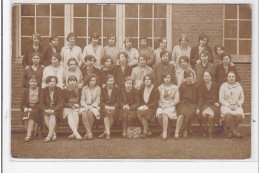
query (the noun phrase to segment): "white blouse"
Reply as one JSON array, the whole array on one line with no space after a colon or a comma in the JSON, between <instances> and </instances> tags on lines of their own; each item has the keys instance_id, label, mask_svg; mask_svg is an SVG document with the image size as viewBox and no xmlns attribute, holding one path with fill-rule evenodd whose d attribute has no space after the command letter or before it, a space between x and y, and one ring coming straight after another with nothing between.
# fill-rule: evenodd
<instances>
[{"instance_id":1,"label":"white blouse","mask_svg":"<svg viewBox=\"0 0 260 173\"><path fill-rule=\"evenodd\" d=\"M58 79L57 85L56 86L61 88L62 90L64 85L63 80L63 76L64 70L62 66L60 65L58 68L58 70L56 74L52 65L45 67L44 72L43 70L42 84L42 88L46 87L47 86L46 79L49 76L56 76Z\"/></svg>"},{"instance_id":2,"label":"white blouse","mask_svg":"<svg viewBox=\"0 0 260 173\"><path fill-rule=\"evenodd\" d=\"M80 47L75 45L70 51L70 49L68 45L67 45L63 47L60 54L61 54L61 59L62 57L61 64L65 70L66 68L67 70L68 66L67 63L70 58L75 58L77 60L78 64L78 66L81 66L82 62L82 51Z\"/></svg>"}]
</instances>

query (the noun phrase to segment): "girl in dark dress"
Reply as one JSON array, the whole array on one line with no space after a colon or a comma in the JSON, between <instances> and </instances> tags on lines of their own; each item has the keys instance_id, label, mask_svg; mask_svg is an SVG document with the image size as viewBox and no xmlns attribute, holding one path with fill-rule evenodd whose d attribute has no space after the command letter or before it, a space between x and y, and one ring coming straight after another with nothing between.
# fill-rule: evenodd
<instances>
[{"instance_id":1,"label":"girl in dark dress","mask_svg":"<svg viewBox=\"0 0 260 173\"><path fill-rule=\"evenodd\" d=\"M144 78L144 86L139 92L140 104L142 105L137 108L137 116L139 120L143 127L143 133L141 136L142 138L146 138L148 135L148 122L151 121L155 121L155 117L157 106L158 108L159 96L159 92L157 88L153 83L154 83L154 78L149 74L147 74Z\"/></svg>"},{"instance_id":2,"label":"girl in dark dress","mask_svg":"<svg viewBox=\"0 0 260 173\"><path fill-rule=\"evenodd\" d=\"M79 121L79 111L80 105L79 107L80 102L81 92L81 88L79 88L78 83L77 77L74 75L72 75L68 77L68 84L67 88L63 90L64 96L64 103L63 114L63 118L66 118L67 116L69 126L73 133L67 138L72 139L82 140L82 139L81 135L77 132Z\"/></svg>"},{"instance_id":3,"label":"girl in dark dress","mask_svg":"<svg viewBox=\"0 0 260 173\"><path fill-rule=\"evenodd\" d=\"M177 112L178 116L176 126L175 135L175 139L179 139L179 134L181 127L183 131L183 137L186 138L187 138L187 126L192 117L199 113L199 110L197 105L198 99L198 87L196 82L195 84L193 73L191 70L185 70L184 74L184 78L187 80L179 86L180 102L177 107Z\"/></svg>"},{"instance_id":4,"label":"girl in dark dress","mask_svg":"<svg viewBox=\"0 0 260 173\"><path fill-rule=\"evenodd\" d=\"M21 102L20 104L20 108L22 112L22 119L24 122L27 132L27 134L25 138L24 137L25 142L27 142L31 139L32 133L35 124L37 130L38 123L42 128L41 108L40 103L41 88L38 85L37 77L33 75L29 77L29 87L24 89Z\"/></svg>"},{"instance_id":5,"label":"girl in dark dress","mask_svg":"<svg viewBox=\"0 0 260 173\"><path fill-rule=\"evenodd\" d=\"M139 99L137 90L133 87L133 80L130 76L126 76L124 81L125 85L125 86L121 91L122 96L121 100L120 111L120 119L122 120L123 130L122 137L125 138L127 137L127 129L128 125L131 125L136 118L136 110L140 105L140 101Z\"/></svg>"},{"instance_id":6,"label":"girl in dark dress","mask_svg":"<svg viewBox=\"0 0 260 173\"><path fill-rule=\"evenodd\" d=\"M47 87L46 87L42 90L41 99L42 112L43 112L45 122L47 127L49 131L47 136L44 141L45 142L56 141L57 135L56 137L55 128L57 120L59 122L62 111L63 105L63 94L62 89L56 86L58 79L56 76L48 76L46 79Z\"/></svg>"},{"instance_id":7,"label":"girl in dark dress","mask_svg":"<svg viewBox=\"0 0 260 173\"><path fill-rule=\"evenodd\" d=\"M83 77L83 81L85 81L93 74L95 74L97 78L97 85L99 85L100 77L100 70L98 68L94 67L94 63L96 62L96 58L92 55L86 55L84 59L84 64L81 68L82 73ZM85 83L84 84L85 86Z\"/></svg>"},{"instance_id":8,"label":"girl in dark dress","mask_svg":"<svg viewBox=\"0 0 260 173\"><path fill-rule=\"evenodd\" d=\"M100 71L101 71L100 75L100 79L101 87L104 88L106 87L107 81L107 77L108 75L112 75L114 76L113 60L110 56L106 56L102 58L101 61L102 67Z\"/></svg>"},{"instance_id":9,"label":"girl in dark dress","mask_svg":"<svg viewBox=\"0 0 260 173\"><path fill-rule=\"evenodd\" d=\"M221 60L223 53L224 55L225 49L222 45L215 45L214 48L214 61L213 59L214 66L215 66L219 65L222 61Z\"/></svg>"},{"instance_id":10,"label":"girl in dark dress","mask_svg":"<svg viewBox=\"0 0 260 173\"><path fill-rule=\"evenodd\" d=\"M219 85L214 82L212 82L212 75L213 74L206 70L203 74L203 78L204 82L201 83L199 89L199 106L201 117L203 128L203 136L205 136L208 134L209 139L213 139L213 130L215 123L219 123L220 116L219 103L218 101L219 97Z\"/></svg>"},{"instance_id":11,"label":"girl in dark dress","mask_svg":"<svg viewBox=\"0 0 260 173\"><path fill-rule=\"evenodd\" d=\"M119 88L113 83L115 83L114 76L112 75L108 75L107 78L107 83L105 88L102 88L101 93L101 101L100 105L101 109L101 119L104 119L105 131L100 136L99 134L99 138L103 138L106 134L106 139L109 140L110 138L110 129L112 126L114 122L115 116L117 115L120 102L120 98L121 94Z\"/></svg>"}]
</instances>

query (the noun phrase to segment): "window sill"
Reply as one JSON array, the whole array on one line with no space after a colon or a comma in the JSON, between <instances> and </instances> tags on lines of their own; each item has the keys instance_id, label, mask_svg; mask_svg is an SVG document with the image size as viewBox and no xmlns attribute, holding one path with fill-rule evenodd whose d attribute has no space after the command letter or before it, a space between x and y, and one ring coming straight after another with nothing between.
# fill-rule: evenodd
<instances>
[{"instance_id":1,"label":"window sill","mask_svg":"<svg viewBox=\"0 0 260 173\"><path fill-rule=\"evenodd\" d=\"M232 62L237 63L251 63L252 62L252 58L251 55L231 55L232 59Z\"/></svg>"}]
</instances>

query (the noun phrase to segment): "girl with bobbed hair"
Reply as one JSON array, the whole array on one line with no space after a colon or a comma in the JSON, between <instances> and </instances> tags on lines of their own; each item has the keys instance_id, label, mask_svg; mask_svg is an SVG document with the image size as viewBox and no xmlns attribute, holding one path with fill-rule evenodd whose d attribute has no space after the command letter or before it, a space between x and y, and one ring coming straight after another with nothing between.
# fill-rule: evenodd
<instances>
[{"instance_id":1,"label":"girl with bobbed hair","mask_svg":"<svg viewBox=\"0 0 260 173\"><path fill-rule=\"evenodd\" d=\"M101 61L102 57L102 46L98 44L99 42L100 37L98 33L94 32L90 37L90 44L89 44L84 48L82 57L84 58L87 55L93 55L96 59L97 60L95 64L93 65L97 68L100 69L102 65Z\"/></svg>"},{"instance_id":2,"label":"girl with bobbed hair","mask_svg":"<svg viewBox=\"0 0 260 173\"><path fill-rule=\"evenodd\" d=\"M82 51L80 47L76 45L76 43L77 37L75 33L72 32L67 35L66 40L68 41L68 45L65 45L61 50L61 56L62 60L61 61L61 65L62 65L64 69L66 69L68 68L67 63L69 59L73 57L77 60L79 68L82 64Z\"/></svg>"},{"instance_id":3,"label":"girl with bobbed hair","mask_svg":"<svg viewBox=\"0 0 260 173\"><path fill-rule=\"evenodd\" d=\"M121 47L116 46L116 43L117 39L115 34L113 33L109 33L107 37L108 45L105 46L102 50L102 57L106 56L107 55L111 57L112 57L112 58L116 65L119 65L119 61L117 61L117 56L121 49L119 48Z\"/></svg>"},{"instance_id":4,"label":"girl with bobbed hair","mask_svg":"<svg viewBox=\"0 0 260 173\"><path fill-rule=\"evenodd\" d=\"M97 75L93 74L91 74L85 78L85 79L84 83L85 85L82 90L81 100L80 103L81 107L80 111L82 114L82 121L84 126L86 130L86 133L83 138L86 139L92 140L93 138L92 128L94 123L95 119L98 120L100 119L100 99L101 89L97 84Z\"/></svg>"},{"instance_id":5,"label":"girl with bobbed hair","mask_svg":"<svg viewBox=\"0 0 260 173\"><path fill-rule=\"evenodd\" d=\"M221 62L222 56L225 52L225 48L221 45L215 45L214 48L214 58L213 62L215 66L216 66L222 62L222 60Z\"/></svg>"},{"instance_id":6,"label":"girl with bobbed hair","mask_svg":"<svg viewBox=\"0 0 260 173\"><path fill-rule=\"evenodd\" d=\"M199 44L193 47L192 47L190 55L190 63L192 68L197 64L200 62L200 55L201 51L205 49L206 50L209 52L209 58L208 58L210 63L213 63L213 55L211 47L208 45L209 39L208 35L207 35L203 33L203 34L200 35L198 40Z\"/></svg>"},{"instance_id":7,"label":"girl with bobbed hair","mask_svg":"<svg viewBox=\"0 0 260 173\"><path fill-rule=\"evenodd\" d=\"M190 58L190 54L191 50L190 46L188 46L189 39L188 38L186 34L181 34L179 38L178 37L178 42L179 44L175 46L174 47L172 53L172 60L176 68L177 69L181 68L179 62L180 57L183 56L188 56L186 57Z\"/></svg>"},{"instance_id":8,"label":"girl with bobbed hair","mask_svg":"<svg viewBox=\"0 0 260 173\"><path fill-rule=\"evenodd\" d=\"M55 35L50 36L49 41L49 45L44 49L43 54L42 64L45 66L47 66L51 65L51 58L53 53L60 53L60 48L58 46L59 40L58 35L57 35L53 34Z\"/></svg>"},{"instance_id":9,"label":"girl with bobbed hair","mask_svg":"<svg viewBox=\"0 0 260 173\"><path fill-rule=\"evenodd\" d=\"M124 41L124 48L123 50L127 53L129 58L128 59L128 64L130 67L135 66L138 64L139 53L137 49L133 47L132 46L133 42L131 37L126 37Z\"/></svg>"},{"instance_id":10,"label":"girl with bobbed hair","mask_svg":"<svg viewBox=\"0 0 260 173\"><path fill-rule=\"evenodd\" d=\"M68 67L69 68L64 71L63 81L64 79L65 88L67 88L69 84L68 83L68 78L73 75L74 76L76 76L77 80L77 81L76 85L80 88L84 87L83 86L83 78L81 70L78 67L77 69L78 64L77 60L74 58L70 58L67 63Z\"/></svg>"},{"instance_id":11,"label":"girl with bobbed hair","mask_svg":"<svg viewBox=\"0 0 260 173\"><path fill-rule=\"evenodd\" d=\"M229 129L228 136L228 138L235 137L239 138L243 137L243 134L239 133L237 129L239 125L242 121L244 117L244 112L242 106L244 102L244 94L243 89L239 82L237 82L236 77L236 73L230 70L227 74L227 82L223 83L220 88L219 95L219 101L221 104L220 113L221 111L221 117L225 119L226 124Z\"/></svg>"},{"instance_id":12,"label":"girl with bobbed hair","mask_svg":"<svg viewBox=\"0 0 260 173\"><path fill-rule=\"evenodd\" d=\"M32 59L30 55L33 53L37 53L42 55L44 50L42 46L40 44L41 39L41 35L38 33L34 33L31 38L32 44L28 44L30 45L26 47L24 52L23 55L22 64L24 68L28 69L31 64L32 66ZM40 63L42 63L42 56L40 56L41 60L40 58Z\"/></svg>"},{"instance_id":13,"label":"girl with bobbed hair","mask_svg":"<svg viewBox=\"0 0 260 173\"><path fill-rule=\"evenodd\" d=\"M44 141L45 142L56 141L57 136L55 130L56 124L59 124L62 115L63 103L63 92L61 88L56 86L58 82L58 78L55 76L49 76L46 78L46 82L47 86L44 88L42 90L41 98L42 114L44 117L45 123L49 131L47 136Z\"/></svg>"},{"instance_id":14,"label":"girl with bobbed hair","mask_svg":"<svg viewBox=\"0 0 260 173\"><path fill-rule=\"evenodd\" d=\"M42 84L42 88L46 87L47 85L46 80L48 76L56 76L58 80L57 81L57 87L60 87L62 90L64 86L63 74L64 76L64 70L62 66L60 65L60 61L61 59L60 54L56 53L53 53L52 56L51 61L53 63L49 66L45 67L43 71Z\"/></svg>"},{"instance_id":15,"label":"girl with bobbed hair","mask_svg":"<svg viewBox=\"0 0 260 173\"><path fill-rule=\"evenodd\" d=\"M115 72L113 64L114 64L112 57L108 56L104 56L106 57L103 57L101 61L102 67L100 71L100 79L101 87L104 88L106 87L107 81L107 76L110 75L115 76ZM115 79L114 77L114 82L116 82Z\"/></svg>"},{"instance_id":16,"label":"girl with bobbed hair","mask_svg":"<svg viewBox=\"0 0 260 173\"><path fill-rule=\"evenodd\" d=\"M189 70L193 72L194 80L196 80L196 75L193 69L190 68L189 65L190 60L189 57L185 56L181 56L179 60L180 68L177 68L176 70L177 86L180 86L184 81L185 83L186 78L185 80L184 74L185 70Z\"/></svg>"},{"instance_id":17,"label":"girl with bobbed hair","mask_svg":"<svg viewBox=\"0 0 260 173\"><path fill-rule=\"evenodd\" d=\"M87 81L85 80L89 78L89 75L90 77L93 73L94 74L97 76L97 83L98 81L97 85L99 85L100 77L101 73L100 75L100 70L94 66L95 61L96 63L96 58L92 55L86 55L84 58L84 66L81 67L81 71L83 76L83 81ZM85 83L84 84L85 86Z\"/></svg>"},{"instance_id":18,"label":"girl with bobbed hair","mask_svg":"<svg viewBox=\"0 0 260 173\"><path fill-rule=\"evenodd\" d=\"M157 88L154 84L155 81L154 76L150 75L152 74L146 74L144 78L144 85L139 92L139 95L140 105L137 109L137 117L139 120L143 127L143 132L141 136L142 138L146 138L147 136L151 135L151 131L150 134L148 130L148 125L149 121L154 122L155 120L156 108L158 107L159 97L159 92Z\"/></svg>"}]
</instances>

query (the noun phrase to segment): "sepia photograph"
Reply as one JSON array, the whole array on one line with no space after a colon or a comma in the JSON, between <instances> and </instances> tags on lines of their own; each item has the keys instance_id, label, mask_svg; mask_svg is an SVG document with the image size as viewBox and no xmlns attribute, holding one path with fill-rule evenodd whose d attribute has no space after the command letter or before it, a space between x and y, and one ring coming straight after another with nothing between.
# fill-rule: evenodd
<instances>
[{"instance_id":1,"label":"sepia photograph","mask_svg":"<svg viewBox=\"0 0 260 173\"><path fill-rule=\"evenodd\" d=\"M27 160L64 159L119 160L139 159L143 161L156 159L163 160L193 159L214 160L241 160L250 159L252 155L252 73L253 55L252 28L252 4L231 4L145 3L123 4L73 3L13 3L11 7L11 78L10 149L12 159Z\"/></svg>"}]
</instances>

